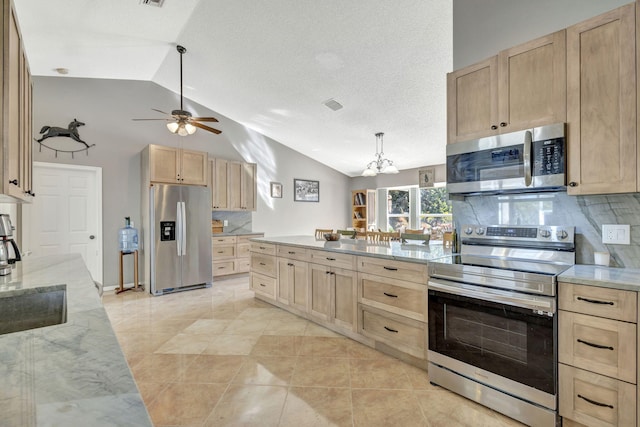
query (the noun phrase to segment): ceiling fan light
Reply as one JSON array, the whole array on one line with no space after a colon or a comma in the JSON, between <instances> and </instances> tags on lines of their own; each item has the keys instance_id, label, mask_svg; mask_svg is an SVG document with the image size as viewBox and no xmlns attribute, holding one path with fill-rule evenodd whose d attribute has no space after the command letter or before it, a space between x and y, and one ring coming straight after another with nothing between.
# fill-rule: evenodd
<instances>
[{"instance_id":1,"label":"ceiling fan light","mask_svg":"<svg viewBox=\"0 0 640 427\"><path fill-rule=\"evenodd\" d=\"M189 123L186 123L184 126L188 134L191 135L195 133L197 129L196 127Z\"/></svg>"},{"instance_id":2,"label":"ceiling fan light","mask_svg":"<svg viewBox=\"0 0 640 427\"><path fill-rule=\"evenodd\" d=\"M176 122L168 122L166 126L171 133L177 133L179 126L180 125Z\"/></svg>"},{"instance_id":3,"label":"ceiling fan light","mask_svg":"<svg viewBox=\"0 0 640 427\"><path fill-rule=\"evenodd\" d=\"M189 135L188 131L186 129L184 124L182 123L180 124L179 125L178 130L177 132L179 136L185 136Z\"/></svg>"}]
</instances>

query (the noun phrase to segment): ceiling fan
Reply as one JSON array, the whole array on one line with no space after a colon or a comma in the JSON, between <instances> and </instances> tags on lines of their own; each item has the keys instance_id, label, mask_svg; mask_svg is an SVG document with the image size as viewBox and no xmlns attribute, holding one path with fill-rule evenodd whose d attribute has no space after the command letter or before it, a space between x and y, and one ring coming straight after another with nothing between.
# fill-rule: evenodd
<instances>
[{"instance_id":1,"label":"ceiling fan","mask_svg":"<svg viewBox=\"0 0 640 427\"><path fill-rule=\"evenodd\" d=\"M183 84L182 61L182 56L188 51L182 46L177 44L177 50L180 55L180 109L174 110L169 114L157 109L151 109L172 118L152 119L133 119L134 121L155 120L164 120L168 121L167 126L170 132L183 136L191 135L199 128L217 134L221 134L220 130L205 125L199 122L219 122L215 117L193 117L191 113L183 109Z\"/></svg>"}]
</instances>

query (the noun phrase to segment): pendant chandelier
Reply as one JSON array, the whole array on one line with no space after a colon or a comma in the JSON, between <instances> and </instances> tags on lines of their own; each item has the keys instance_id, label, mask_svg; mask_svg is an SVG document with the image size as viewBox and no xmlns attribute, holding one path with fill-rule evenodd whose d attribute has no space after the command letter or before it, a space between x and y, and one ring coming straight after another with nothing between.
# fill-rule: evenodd
<instances>
[{"instance_id":1,"label":"pendant chandelier","mask_svg":"<svg viewBox=\"0 0 640 427\"><path fill-rule=\"evenodd\" d=\"M392 161L384 158L383 143L383 137L384 133L380 132L375 134L376 138L376 151L375 160L368 163L361 176L375 176L379 173L386 174L397 174L399 171Z\"/></svg>"}]
</instances>

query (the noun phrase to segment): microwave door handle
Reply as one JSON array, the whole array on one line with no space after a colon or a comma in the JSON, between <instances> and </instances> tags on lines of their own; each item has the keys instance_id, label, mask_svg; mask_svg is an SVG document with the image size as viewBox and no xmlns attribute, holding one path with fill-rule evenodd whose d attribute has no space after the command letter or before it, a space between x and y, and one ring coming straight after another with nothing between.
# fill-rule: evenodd
<instances>
[{"instance_id":1,"label":"microwave door handle","mask_svg":"<svg viewBox=\"0 0 640 427\"><path fill-rule=\"evenodd\" d=\"M532 131L526 130L524 137L524 146L523 161L525 184L526 187L530 187L532 183L532 165L531 158L532 136Z\"/></svg>"}]
</instances>

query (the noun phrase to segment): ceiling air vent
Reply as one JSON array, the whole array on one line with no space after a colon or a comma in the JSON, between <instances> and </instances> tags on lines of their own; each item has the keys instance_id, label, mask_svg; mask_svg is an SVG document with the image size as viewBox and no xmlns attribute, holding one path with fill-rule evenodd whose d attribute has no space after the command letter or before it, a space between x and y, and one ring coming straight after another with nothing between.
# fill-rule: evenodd
<instances>
[{"instance_id":1,"label":"ceiling air vent","mask_svg":"<svg viewBox=\"0 0 640 427\"><path fill-rule=\"evenodd\" d=\"M143 5L153 6L158 7L162 7L164 0L140 0L140 4Z\"/></svg>"},{"instance_id":2,"label":"ceiling air vent","mask_svg":"<svg viewBox=\"0 0 640 427\"><path fill-rule=\"evenodd\" d=\"M326 106L334 111L336 111L344 107L343 106L332 98L322 103Z\"/></svg>"}]
</instances>

